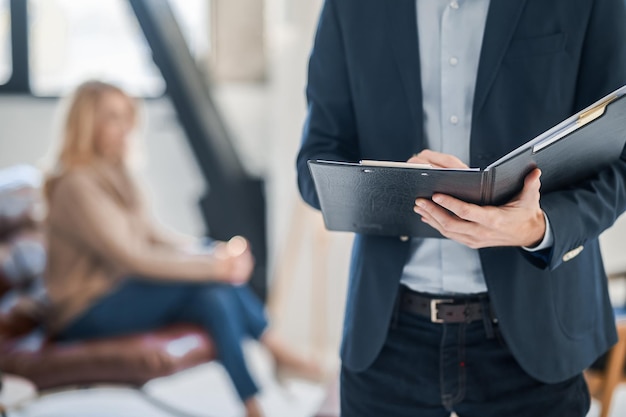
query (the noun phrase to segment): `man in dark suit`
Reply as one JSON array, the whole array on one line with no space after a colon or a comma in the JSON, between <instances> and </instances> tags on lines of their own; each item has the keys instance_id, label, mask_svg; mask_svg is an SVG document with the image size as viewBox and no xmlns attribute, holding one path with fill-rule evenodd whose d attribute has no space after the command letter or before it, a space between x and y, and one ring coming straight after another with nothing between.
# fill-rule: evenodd
<instances>
[{"instance_id":1,"label":"man in dark suit","mask_svg":"<svg viewBox=\"0 0 626 417\"><path fill-rule=\"evenodd\" d=\"M589 395L581 372L617 340L597 237L626 209L626 155L624 151L618 162L571 188L540 195L540 171L529 173L522 193L502 207L477 207L446 196L415 200L416 221L424 221L450 239L426 239L357 235L354 242L342 350L342 413L345 417L392 416L448 416L452 410L463 416L584 416L589 408ZM300 192L309 205L320 208L306 161L318 159L355 162L364 159L421 162L443 167L484 166L626 83L626 10L623 0L325 0L310 60L307 91L308 113L297 163Z\"/></svg>"}]
</instances>

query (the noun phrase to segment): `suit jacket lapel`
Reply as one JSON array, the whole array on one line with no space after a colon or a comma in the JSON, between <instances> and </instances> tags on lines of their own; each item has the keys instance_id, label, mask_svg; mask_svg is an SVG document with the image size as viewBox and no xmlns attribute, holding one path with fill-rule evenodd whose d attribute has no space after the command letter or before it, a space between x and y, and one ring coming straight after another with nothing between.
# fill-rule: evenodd
<instances>
[{"instance_id":1,"label":"suit jacket lapel","mask_svg":"<svg viewBox=\"0 0 626 417\"><path fill-rule=\"evenodd\" d=\"M417 27L416 4L415 0L386 0L383 2L387 8L387 31L398 68L413 119L415 130L415 142L412 151L418 151L422 148L423 126L422 92L421 83L419 47Z\"/></svg>"},{"instance_id":2,"label":"suit jacket lapel","mask_svg":"<svg viewBox=\"0 0 626 417\"><path fill-rule=\"evenodd\" d=\"M473 115L477 116L481 109L487 97L489 90L495 79L505 53L510 42L522 11L527 0L519 0L515 1L507 0L491 0L483 40L477 78L473 108Z\"/></svg>"}]
</instances>

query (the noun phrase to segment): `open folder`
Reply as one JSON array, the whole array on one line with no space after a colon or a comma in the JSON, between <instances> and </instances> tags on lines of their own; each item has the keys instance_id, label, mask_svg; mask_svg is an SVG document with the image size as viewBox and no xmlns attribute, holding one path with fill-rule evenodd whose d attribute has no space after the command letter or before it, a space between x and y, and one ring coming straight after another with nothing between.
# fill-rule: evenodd
<instances>
[{"instance_id":1,"label":"open folder","mask_svg":"<svg viewBox=\"0 0 626 417\"><path fill-rule=\"evenodd\" d=\"M331 230L381 235L400 236L442 237L436 230L423 223L413 209L416 197L430 198L434 193L448 194L470 203L482 205L500 205L510 200L523 188L525 176L537 166L542 170L542 194L561 189L586 179L619 159L626 143L626 85L494 162L483 170L475 169L440 169L402 162L368 161L354 163L314 160L308 161L320 202L326 227Z\"/></svg>"}]
</instances>

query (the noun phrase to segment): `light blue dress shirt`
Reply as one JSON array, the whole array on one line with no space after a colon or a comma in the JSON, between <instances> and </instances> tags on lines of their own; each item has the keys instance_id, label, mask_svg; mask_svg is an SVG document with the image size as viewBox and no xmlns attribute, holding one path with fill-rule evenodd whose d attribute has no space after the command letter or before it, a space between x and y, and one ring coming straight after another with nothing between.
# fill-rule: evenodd
<instances>
[{"instance_id":1,"label":"light blue dress shirt","mask_svg":"<svg viewBox=\"0 0 626 417\"><path fill-rule=\"evenodd\" d=\"M481 47L490 0L416 0L418 34L420 55L423 102L424 137L427 148L456 156L465 163L469 165L470 141L473 101ZM401 282L413 290L434 294L469 294L487 291L478 251L449 239L423 239L415 238L411 240L412 254L404 269ZM540 250L552 246L553 239L546 216L546 233L540 245L530 250Z\"/></svg>"}]
</instances>

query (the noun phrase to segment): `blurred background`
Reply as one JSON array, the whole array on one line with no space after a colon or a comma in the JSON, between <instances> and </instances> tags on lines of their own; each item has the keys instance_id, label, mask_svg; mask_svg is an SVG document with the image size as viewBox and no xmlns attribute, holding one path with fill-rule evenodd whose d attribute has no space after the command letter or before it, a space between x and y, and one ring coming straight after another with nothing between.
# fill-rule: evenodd
<instances>
[{"instance_id":1,"label":"blurred background","mask_svg":"<svg viewBox=\"0 0 626 417\"><path fill-rule=\"evenodd\" d=\"M113 82L143 100L139 145L143 156L139 173L148 190L153 212L160 221L174 230L199 236L206 234L225 239L239 232L251 238L258 265L252 284L256 292L269 302L275 324L288 339L306 351L335 360L339 346L351 235L325 233L320 215L301 204L296 188L295 159L306 109L304 95L306 65L322 1L252 0L165 0L134 2L123 0L0 0L0 171L23 163L41 170L49 167L51 147L60 134L63 97L88 78ZM227 376L213 362L148 384L152 394L185 410L211 416L241 415L240 407ZM69 390L31 402L19 411L23 416L74 415L162 415L162 410L118 387L99 387L78 393ZM314 415L326 394L326 388L303 382L280 387L272 379L262 352L250 345L251 364L264 388L262 400L270 416ZM21 181L37 183L36 173L21 173ZM251 209L231 215L241 204ZM210 188L228 191L210 194ZM272 298L271 287L280 287ZM254 219L246 224L241 217Z\"/></svg>"},{"instance_id":2,"label":"blurred background","mask_svg":"<svg viewBox=\"0 0 626 417\"><path fill-rule=\"evenodd\" d=\"M152 209L160 221L175 230L198 236L209 234L222 240L240 233L250 237L258 264L252 282L253 289L268 303L274 321L284 335L296 345L329 361L336 360L341 331L351 235L325 232L320 215L302 204L296 190L295 159L306 109L304 94L307 61L322 0L0 0L0 190L40 186L42 170L49 166L52 142L59 136L62 98L86 79L110 81L143 100L139 146L143 150L139 173L148 190ZM8 411L11 416L154 416L171 415L236 416L242 413L228 378L214 362L193 367L131 388L116 384L91 384L87 390L51 382L36 384L41 392ZM283 386L274 381L263 352L252 346L247 351L263 387L262 402L268 416L316 416L329 394L329 386L298 382ZM626 223L623 219L603 236L603 249L616 305L623 304L626 292L621 277L626 271ZM20 345L38 353L44 342L29 334ZM626 390L614 397L614 413L626 413ZM51 370L41 361L27 369L37 378ZM12 302L6 296L1 310L7 311ZM61 364L51 372L64 373Z\"/></svg>"}]
</instances>

